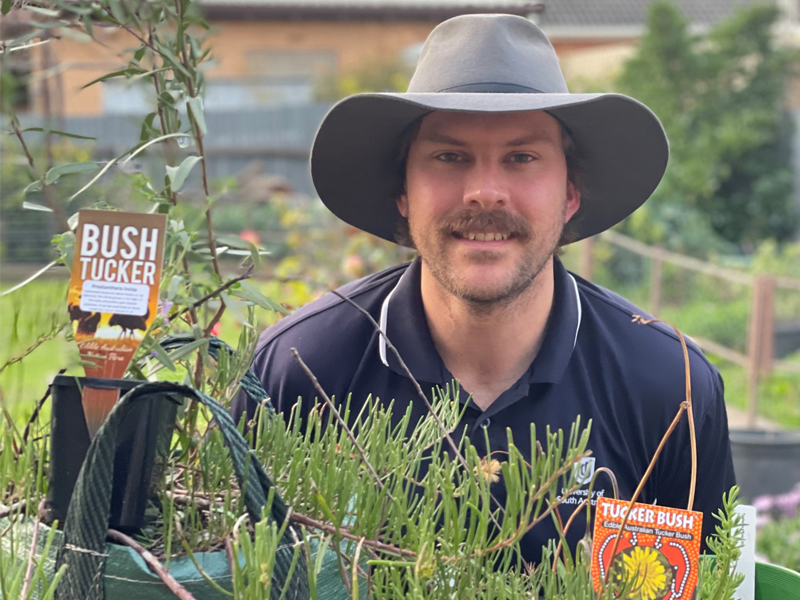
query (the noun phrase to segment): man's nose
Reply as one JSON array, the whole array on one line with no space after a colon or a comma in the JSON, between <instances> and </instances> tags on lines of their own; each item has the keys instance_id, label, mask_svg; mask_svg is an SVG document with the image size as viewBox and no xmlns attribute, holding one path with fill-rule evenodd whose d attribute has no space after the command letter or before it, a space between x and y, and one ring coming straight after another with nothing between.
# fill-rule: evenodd
<instances>
[{"instance_id":1,"label":"man's nose","mask_svg":"<svg viewBox=\"0 0 800 600\"><path fill-rule=\"evenodd\" d=\"M484 210L490 210L504 207L508 202L508 188L501 168L494 165L477 163L470 171L465 184L463 201L466 205Z\"/></svg>"}]
</instances>

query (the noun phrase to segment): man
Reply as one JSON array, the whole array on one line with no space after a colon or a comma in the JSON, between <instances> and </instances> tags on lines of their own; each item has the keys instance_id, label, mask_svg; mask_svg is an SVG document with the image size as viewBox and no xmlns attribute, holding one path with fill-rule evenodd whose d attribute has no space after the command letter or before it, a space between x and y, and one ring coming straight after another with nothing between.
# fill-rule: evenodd
<instances>
[{"instance_id":1,"label":"man","mask_svg":"<svg viewBox=\"0 0 800 600\"><path fill-rule=\"evenodd\" d=\"M589 481L600 466L615 472L621 498L630 498L684 398L684 359L678 338L668 326L634 324L632 316L644 313L620 297L568 273L555 255L559 246L599 233L622 220L645 201L661 179L668 157L667 142L659 121L647 108L630 98L609 94L569 94L549 40L527 19L504 15L469 15L445 21L429 35L407 94L365 94L344 99L329 112L316 136L311 161L313 178L321 200L343 220L375 235L415 246L421 258L344 286L339 292L366 310L380 325L426 393L457 378L462 387L461 402L468 402L461 425L479 452L507 450L509 427L519 448L530 448L529 424L568 431L577 416L594 421L589 446L593 455L577 467L582 490L563 503L564 520L586 495ZM410 378L366 317L343 299L330 293L267 330L260 341L253 366L279 411L286 412L302 397L304 415L318 394L289 351L294 346L328 393L340 402L350 395L355 414L370 394L420 417L426 413ZM699 445L696 509L704 512L704 534L714 531L713 513L734 481L721 377L695 346L690 346L694 415ZM686 508L691 468L688 426L685 417L665 448L639 501ZM527 534L521 545L525 560L536 561L555 529L545 521ZM609 476L600 472L592 489L595 497L614 493ZM254 400L241 395L234 405L235 418L254 409ZM567 537L573 548L585 529L579 516ZM501 482L493 485L493 495L502 503L506 495Z\"/></svg>"}]
</instances>

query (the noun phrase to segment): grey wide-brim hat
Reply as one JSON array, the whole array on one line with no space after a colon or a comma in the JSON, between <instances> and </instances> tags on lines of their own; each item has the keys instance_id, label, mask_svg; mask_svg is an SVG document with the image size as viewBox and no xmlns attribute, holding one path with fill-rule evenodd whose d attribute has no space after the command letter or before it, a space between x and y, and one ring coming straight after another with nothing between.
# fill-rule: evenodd
<instances>
[{"instance_id":1,"label":"grey wide-brim hat","mask_svg":"<svg viewBox=\"0 0 800 600\"><path fill-rule=\"evenodd\" d=\"M399 142L407 126L431 111L498 112L545 110L565 126L573 138L579 158L582 192L581 207L569 223L572 242L607 230L637 209L655 190L665 171L669 152L666 136L659 120L646 106L631 98L617 94L569 94L554 49L540 29L526 18L508 15L466 15L447 20L435 28L426 41L407 93L378 93L353 95L339 102L326 115L316 135L311 154L311 171L314 184L323 203L345 223L394 242L400 215L395 202L405 176L400 171Z\"/></svg>"}]
</instances>

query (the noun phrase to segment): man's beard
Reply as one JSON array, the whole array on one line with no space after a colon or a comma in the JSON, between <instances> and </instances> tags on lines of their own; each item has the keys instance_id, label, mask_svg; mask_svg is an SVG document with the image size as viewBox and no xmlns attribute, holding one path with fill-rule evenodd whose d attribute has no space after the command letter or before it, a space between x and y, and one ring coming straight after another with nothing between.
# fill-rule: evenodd
<instances>
[{"instance_id":1,"label":"man's beard","mask_svg":"<svg viewBox=\"0 0 800 600\"><path fill-rule=\"evenodd\" d=\"M467 304L474 312L487 313L510 305L536 282L537 278L555 252L563 230L563 225L550 231L535 233L527 221L503 210L476 212L466 209L448 217L434 228L432 234L425 235L409 223L410 233L423 261L433 277L442 289ZM461 232L486 230L507 235L524 246L524 252L515 265L512 277L502 284L490 289L472 289L459 279L456 269L451 265L448 256L448 245L452 243L452 236ZM489 264L500 259L497 253L491 250L470 250L465 257L471 262ZM559 222L563 223L566 209L565 205Z\"/></svg>"}]
</instances>

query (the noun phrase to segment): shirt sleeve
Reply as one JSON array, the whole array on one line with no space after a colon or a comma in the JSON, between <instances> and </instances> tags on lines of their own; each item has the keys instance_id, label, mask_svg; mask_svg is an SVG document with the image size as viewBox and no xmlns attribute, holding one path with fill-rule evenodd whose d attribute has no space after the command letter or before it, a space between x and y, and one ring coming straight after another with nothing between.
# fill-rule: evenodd
<instances>
[{"instance_id":1,"label":"shirt sleeve","mask_svg":"<svg viewBox=\"0 0 800 600\"><path fill-rule=\"evenodd\" d=\"M710 385L702 386L694 392L693 405L695 413L697 452L697 471L696 488L693 509L703 513L703 537L701 551L707 552L706 538L715 532L719 521L715 516L723 506L723 494L727 494L736 483L729 439L727 414L724 398L724 386L720 374L709 365ZM687 418L683 417L679 426L681 432L674 440L676 466L668 476L657 484L658 504L682 508L687 508L691 473L691 449Z\"/></svg>"}]
</instances>

